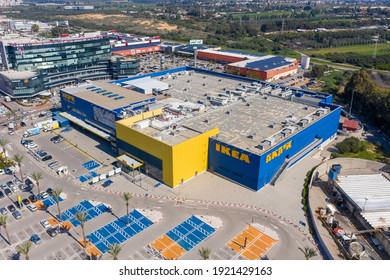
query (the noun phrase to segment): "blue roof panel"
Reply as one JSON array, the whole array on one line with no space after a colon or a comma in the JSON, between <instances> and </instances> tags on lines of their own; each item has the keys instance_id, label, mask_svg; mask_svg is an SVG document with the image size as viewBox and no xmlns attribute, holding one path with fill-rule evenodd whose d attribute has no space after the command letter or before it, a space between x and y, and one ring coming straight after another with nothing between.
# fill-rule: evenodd
<instances>
[{"instance_id":1,"label":"blue roof panel","mask_svg":"<svg viewBox=\"0 0 390 280\"><path fill-rule=\"evenodd\" d=\"M245 66L247 68L254 69L258 69L260 70L265 71L277 68L284 66L292 65L292 61L288 61L283 57L279 56L275 56L267 59L251 61L248 61Z\"/></svg>"}]
</instances>

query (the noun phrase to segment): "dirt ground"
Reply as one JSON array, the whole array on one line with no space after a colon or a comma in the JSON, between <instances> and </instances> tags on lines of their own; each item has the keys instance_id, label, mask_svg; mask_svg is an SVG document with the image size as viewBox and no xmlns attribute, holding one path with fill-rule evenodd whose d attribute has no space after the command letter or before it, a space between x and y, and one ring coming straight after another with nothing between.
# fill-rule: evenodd
<instances>
[{"instance_id":1,"label":"dirt ground","mask_svg":"<svg viewBox=\"0 0 390 280\"><path fill-rule=\"evenodd\" d=\"M145 19L139 20L135 20L128 15L118 14L113 15L95 14L84 14L80 15L69 16L65 18L69 20L73 19L84 20L98 20L103 21L100 23L105 23L104 20L107 20L107 23L114 24L123 24L127 21L131 21L131 23L139 25L149 29L152 28L158 30L162 30L171 31L179 29L177 25L171 25L165 22L159 21L154 21Z\"/></svg>"},{"instance_id":2,"label":"dirt ground","mask_svg":"<svg viewBox=\"0 0 390 280\"><path fill-rule=\"evenodd\" d=\"M373 72L372 75L372 77L376 84L381 87L386 89L390 89L390 75L388 74L384 74L376 72Z\"/></svg>"}]
</instances>

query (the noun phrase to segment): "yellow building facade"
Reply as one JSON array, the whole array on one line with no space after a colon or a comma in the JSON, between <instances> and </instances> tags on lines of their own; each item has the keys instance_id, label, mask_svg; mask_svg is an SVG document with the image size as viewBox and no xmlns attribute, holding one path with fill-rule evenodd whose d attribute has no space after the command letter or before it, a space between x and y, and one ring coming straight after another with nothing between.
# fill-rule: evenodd
<instances>
[{"instance_id":1,"label":"yellow building facade","mask_svg":"<svg viewBox=\"0 0 390 280\"><path fill-rule=\"evenodd\" d=\"M219 129L215 128L174 145L171 145L144 133L134 128L134 123L154 117L158 116L162 114L162 109L157 109L152 111L147 112L125 119L116 122L116 128L117 144L118 148L121 153L127 153L147 163L161 168L162 172L162 181L171 187L175 187L201 173L207 170L208 160L208 155L209 137L215 136L219 133Z\"/></svg>"}]
</instances>

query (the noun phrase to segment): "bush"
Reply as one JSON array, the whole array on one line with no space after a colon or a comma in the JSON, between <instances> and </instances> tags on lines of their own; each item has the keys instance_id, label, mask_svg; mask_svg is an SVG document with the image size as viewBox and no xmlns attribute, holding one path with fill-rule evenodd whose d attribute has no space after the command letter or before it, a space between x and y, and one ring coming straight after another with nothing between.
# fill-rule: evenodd
<instances>
[{"instance_id":1,"label":"bush","mask_svg":"<svg viewBox=\"0 0 390 280\"><path fill-rule=\"evenodd\" d=\"M342 153L353 153L357 154L358 153L366 150L366 146L364 142L362 141L361 141L355 137L351 137L347 138L343 141L339 143L336 144L336 148Z\"/></svg>"}]
</instances>

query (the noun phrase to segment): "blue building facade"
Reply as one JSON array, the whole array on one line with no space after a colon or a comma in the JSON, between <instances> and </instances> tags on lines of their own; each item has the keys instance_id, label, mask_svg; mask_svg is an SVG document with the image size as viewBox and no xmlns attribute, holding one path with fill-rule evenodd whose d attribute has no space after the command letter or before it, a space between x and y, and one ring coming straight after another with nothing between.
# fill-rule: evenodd
<instances>
[{"instance_id":1,"label":"blue building facade","mask_svg":"<svg viewBox=\"0 0 390 280\"><path fill-rule=\"evenodd\" d=\"M222 142L214 138L209 138L209 169L250 189L257 191L261 189L264 185L270 184L277 174L295 163L324 142L336 135L341 111L341 108L330 104L326 104L332 111L317 121L309 125L290 137L288 137L272 148L259 155Z\"/></svg>"},{"instance_id":2,"label":"blue building facade","mask_svg":"<svg viewBox=\"0 0 390 280\"><path fill-rule=\"evenodd\" d=\"M155 98L154 96L149 99L142 101L129 104L123 107L111 110L85 100L69 93L60 90L60 95L62 107L62 111L66 112L76 117L81 120L89 123L115 136L115 122L121 119L120 114L123 109L130 107L134 110L142 109L146 105L144 104L155 103Z\"/></svg>"}]
</instances>

